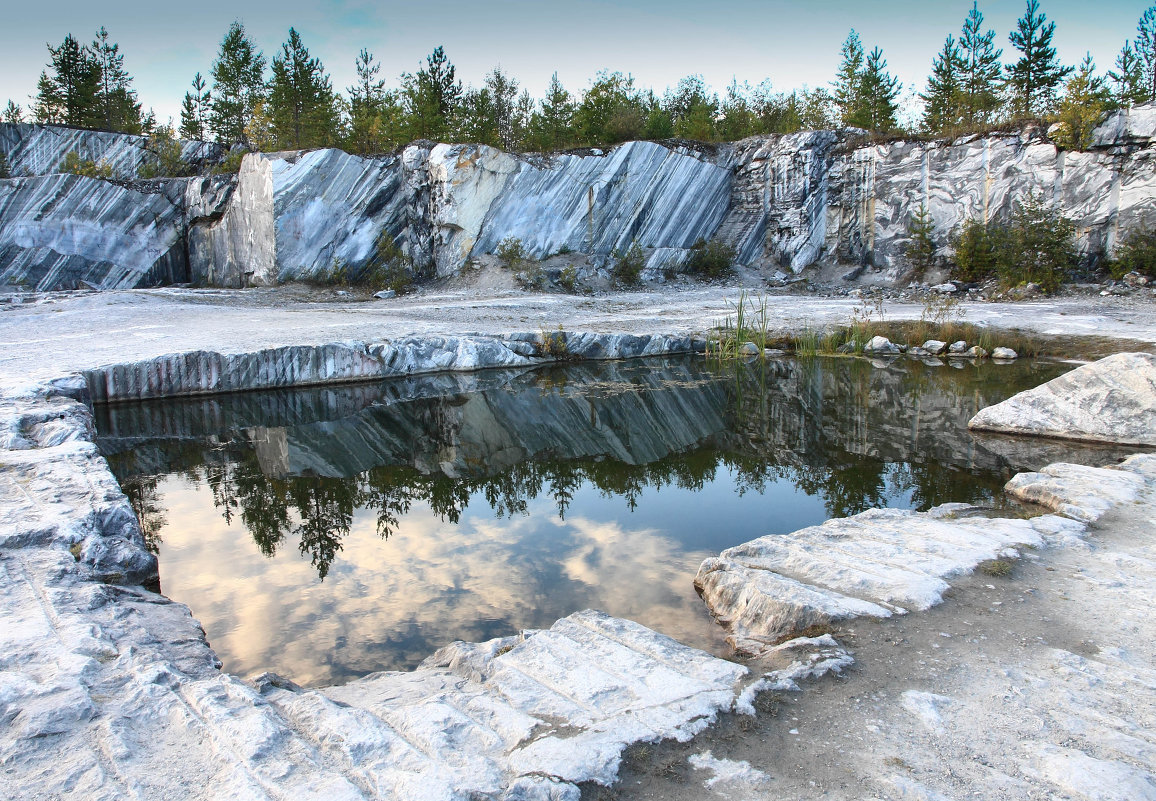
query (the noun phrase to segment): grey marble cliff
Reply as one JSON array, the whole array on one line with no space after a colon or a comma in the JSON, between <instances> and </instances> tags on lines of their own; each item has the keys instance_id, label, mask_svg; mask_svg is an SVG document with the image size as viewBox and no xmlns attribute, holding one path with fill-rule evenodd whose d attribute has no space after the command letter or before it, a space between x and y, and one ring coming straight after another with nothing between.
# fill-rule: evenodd
<instances>
[{"instance_id":1,"label":"grey marble cliff","mask_svg":"<svg viewBox=\"0 0 1156 801\"><path fill-rule=\"evenodd\" d=\"M815 262L866 265L897 281L909 269L904 256L909 222L922 206L929 210L939 257L950 255L949 236L968 218L1004 220L1029 192L1037 192L1075 222L1078 248L1088 261L1114 251L1126 231L1156 224L1156 104L1115 112L1095 131L1092 148L1084 152L1062 151L1039 128L946 140L867 143L858 130L824 131L757 137L716 147L630 142L610 149L538 156L509 154L486 146L415 143L393 155L366 159L335 150L247 155L235 181L205 184L205 179L182 179L185 197L174 200L172 214L157 216L155 237L182 241L184 270L173 271L199 284L240 287L328 277L339 270L357 278L386 246L417 275L453 275L468 263L493 255L503 240L517 237L533 260L568 251L594 269L606 269L616 254L638 242L646 257L645 279L657 279L683 265L695 241L716 238L734 247L741 265L798 271ZM107 205L75 203L55 186L0 183L0 269L30 262L108 260L126 274L144 275L139 266L125 267L141 230L108 231L110 241L124 236L125 256L112 245L96 253L55 239L63 221L103 228ZM54 138L82 140L110 163L132 169L137 137L30 126L0 126L0 143L18 176L48 170L76 143L57 144ZM61 262L53 276L36 281L40 289L63 288L82 268ZM114 205L136 205L140 188L133 183ZM83 279L101 286L136 285ZM17 267L10 280L19 280L28 267ZM49 253L24 255L29 248Z\"/></svg>"}]
</instances>

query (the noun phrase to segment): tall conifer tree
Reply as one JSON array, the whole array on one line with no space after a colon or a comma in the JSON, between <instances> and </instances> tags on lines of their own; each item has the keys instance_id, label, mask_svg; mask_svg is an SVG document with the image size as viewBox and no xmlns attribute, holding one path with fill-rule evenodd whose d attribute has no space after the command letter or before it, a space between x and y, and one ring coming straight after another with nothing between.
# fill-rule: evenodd
<instances>
[{"instance_id":1,"label":"tall conifer tree","mask_svg":"<svg viewBox=\"0 0 1156 801\"><path fill-rule=\"evenodd\" d=\"M1009 41L1020 54L1020 58L1006 69L1006 79L1013 111L1022 115L1038 115L1048 113L1055 105L1057 89L1073 69L1060 64L1052 40L1055 30L1055 21L1048 22L1046 16L1039 9L1039 0L1027 0L1025 14L1017 22L1017 27L1009 36Z\"/></svg>"},{"instance_id":2,"label":"tall conifer tree","mask_svg":"<svg viewBox=\"0 0 1156 801\"><path fill-rule=\"evenodd\" d=\"M943 48L933 61L932 73L929 77L926 91L919 96L925 103L923 126L930 133L937 134L957 127L961 121L961 76L964 64L954 37L947 35Z\"/></svg>"},{"instance_id":3,"label":"tall conifer tree","mask_svg":"<svg viewBox=\"0 0 1156 801\"><path fill-rule=\"evenodd\" d=\"M210 126L218 141L225 144L243 143L247 141L245 131L256 105L264 96L264 74L266 63L264 56L248 36L240 22L235 21L230 26L221 43L217 58L211 68L213 82L210 119Z\"/></svg>"},{"instance_id":4,"label":"tall conifer tree","mask_svg":"<svg viewBox=\"0 0 1156 801\"><path fill-rule=\"evenodd\" d=\"M292 149L315 147L328 144L336 138L337 119L336 98L332 90L332 83L319 59L311 56L296 30L290 27L288 40L282 47L282 52L272 60L272 77L269 87L268 109L272 122L273 133L279 146Z\"/></svg>"},{"instance_id":5,"label":"tall conifer tree","mask_svg":"<svg viewBox=\"0 0 1156 801\"><path fill-rule=\"evenodd\" d=\"M978 10L977 3L973 1L973 7L965 20L959 41L961 61L960 86L960 102L961 120L965 125L972 126L992 121L1000 106L999 83L1002 68L1000 62L1002 50L994 48L995 30L983 31L983 16Z\"/></svg>"},{"instance_id":6,"label":"tall conifer tree","mask_svg":"<svg viewBox=\"0 0 1156 801\"><path fill-rule=\"evenodd\" d=\"M1137 35L1134 48L1141 62L1147 95L1147 100L1152 101L1156 100L1156 6L1151 6L1142 15L1137 26Z\"/></svg>"}]
</instances>

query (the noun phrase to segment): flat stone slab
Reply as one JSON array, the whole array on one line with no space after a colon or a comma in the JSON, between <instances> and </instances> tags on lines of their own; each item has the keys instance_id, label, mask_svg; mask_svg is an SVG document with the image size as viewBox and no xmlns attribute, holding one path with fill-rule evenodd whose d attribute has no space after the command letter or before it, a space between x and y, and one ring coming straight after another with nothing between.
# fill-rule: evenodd
<instances>
[{"instance_id":1,"label":"flat stone slab","mask_svg":"<svg viewBox=\"0 0 1156 801\"><path fill-rule=\"evenodd\" d=\"M704 560L694 581L713 615L729 629L728 642L741 653L760 654L804 629L863 616L885 618L912 610L925 610L939 603L949 586L946 578L971 571L980 562L1006 555L1023 546L1043 546L1047 537L1083 532L1083 524L1049 515L1030 520L985 518L966 504L948 504L924 513L892 509L873 509L848 518L835 519L785 535L765 536L723 551L719 557Z\"/></svg>"},{"instance_id":2,"label":"flat stone slab","mask_svg":"<svg viewBox=\"0 0 1156 801\"><path fill-rule=\"evenodd\" d=\"M1156 446L1156 356L1145 353L1121 353L1083 366L1033 389L1022 392L1003 402L981 410L969 422L969 429L1050 437L1097 442Z\"/></svg>"}]
</instances>

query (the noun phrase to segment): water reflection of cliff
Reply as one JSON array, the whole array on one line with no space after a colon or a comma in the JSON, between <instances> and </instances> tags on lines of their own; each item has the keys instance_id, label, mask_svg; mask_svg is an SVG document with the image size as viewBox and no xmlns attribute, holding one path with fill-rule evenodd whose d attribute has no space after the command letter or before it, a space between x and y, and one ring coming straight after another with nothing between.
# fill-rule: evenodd
<instances>
[{"instance_id":1,"label":"water reflection of cliff","mask_svg":"<svg viewBox=\"0 0 1156 801\"><path fill-rule=\"evenodd\" d=\"M182 473L211 487L214 504L227 522L239 518L263 554L270 555L295 542L324 579L359 508L375 512L378 534L388 538L414 503L422 502L443 519L456 522L472 497L483 496L498 517L523 513L532 499L546 497L563 518L576 489L587 484L632 506L646 487L700 488L724 466L736 474L739 492L759 491L770 481L789 480L806 493L823 498L829 515L847 515L905 493L914 507L989 498L1012 472L1053 460L1060 445L977 439L965 429L966 420L978 409L1057 375L1064 368L1054 365L968 366L961 370L902 361L882 369L862 360L783 361L755 367L712 369L701 359L596 364L555 370L436 376L384 384L248 394L98 408L99 442L152 537L162 536L162 511L153 498L158 475Z\"/></svg>"}]
</instances>

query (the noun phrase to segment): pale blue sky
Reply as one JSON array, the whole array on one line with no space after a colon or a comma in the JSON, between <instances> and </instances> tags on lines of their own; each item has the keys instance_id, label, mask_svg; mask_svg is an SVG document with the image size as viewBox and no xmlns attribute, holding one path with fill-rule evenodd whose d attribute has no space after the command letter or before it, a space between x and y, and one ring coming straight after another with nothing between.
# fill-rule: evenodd
<instances>
[{"instance_id":1,"label":"pale blue sky","mask_svg":"<svg viewBox=\"0 0 1156 801\"><path fill-rule=\"evenodd\" d=\"M207 74L222 36L232 19L239 19L270 59L294 25L313 54L321 58L339 90L353 81L353 61L360 47L368 47L383 63L383 74L392 86L402 71L414 71L433 48L442 44L464 82L476 84L497 63L538 97L555 69L570 92L578 93L601 68L633 73L637 83L660 92L687 74L700 73L719 92L734 77L754 83L769 77L778 90L828 83L836 67L839 45L853 26L867 47L881 46L893 72L909 87L922 89L933 58L947 33L957 34L971 2L932 0L815 0L805 3L746 0L712 3L701 0L629 0L556 4L543 0L444 1L431 3L354 0L319 2L251 0L247 3L201 0L193 5L140 2L95 3L90 0L43 0L7 4L0 33L0 105L10 98L26 106L47 59L46 43L57 44L70 32L86 42L102 23L120 44L141 99L162 120L179 116L179 103L195 71ZM1089 50L1102 72L1110 68L1125 38L1131 38L1146 4L1114 0L1040 0L1045 13L1057 22L1056 44L1064 61L1075 63ZM1025 6L1022 0L992 0L979 6L1008 58L1007 35Z\"/></svg>"}]
</instances>

